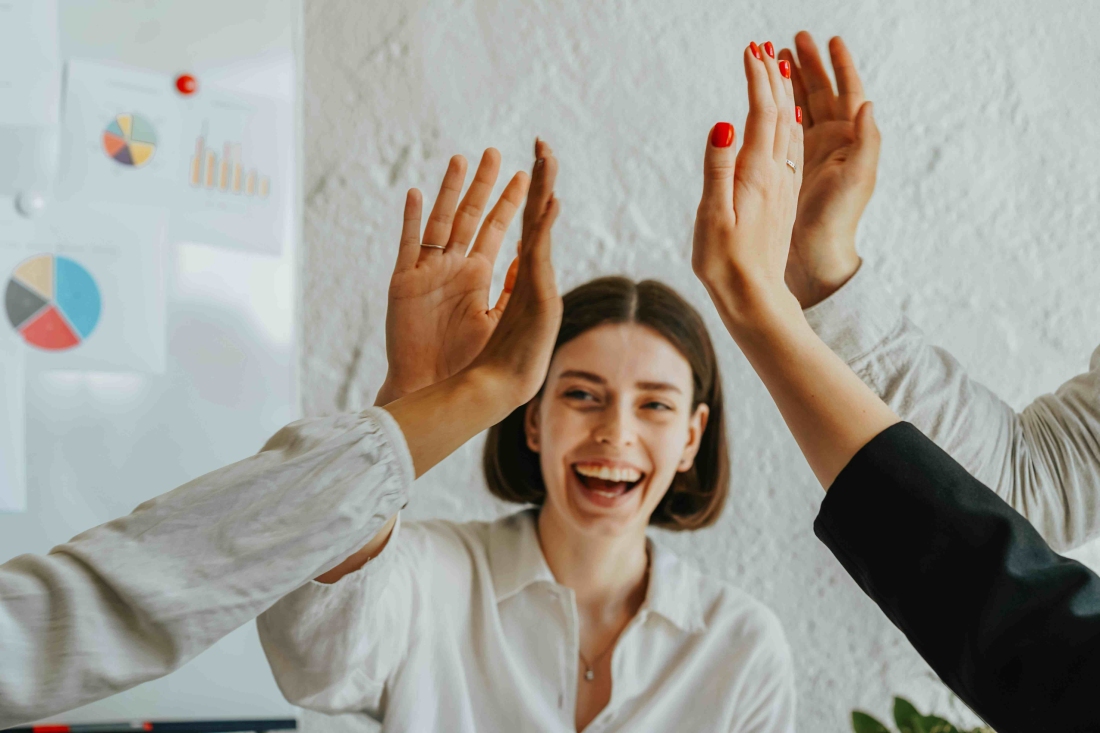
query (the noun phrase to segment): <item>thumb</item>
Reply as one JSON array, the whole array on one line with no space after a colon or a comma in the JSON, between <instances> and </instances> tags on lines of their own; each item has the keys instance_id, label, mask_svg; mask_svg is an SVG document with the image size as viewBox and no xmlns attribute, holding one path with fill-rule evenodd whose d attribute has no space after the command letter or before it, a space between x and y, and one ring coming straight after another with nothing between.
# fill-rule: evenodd
<instances>
[{"instance_id":1,"label":"thumb","mask_svg":"<svg viewBox=\"0 0 1100 733\"><path fill-rule=\"evenodd\" d=\"M512 261L507 272L503 288L494 309L501 313L505 310L508 301L513 291L518 273L519 265L519 259L517 255Z\"/></svg>"},{"instance_id":2,"label":"thumb","mask_svg":"<svg viewBox=\"0 0 1100 733\"><path fill-rule=\"evenodd\" d=\"M855 150L852 160L861 168L876 171L880 148L881 137L873 116L873 102L867 101L858 110L855 120L855 129L856 141Z\"/></svg>"},{"instance_id":3,"label":"thumb","mask_svg":"<svg viewBox=\"0 0 1100 733\"><path fill-rule=\"evenodd\" d=\"M725 122L718 122L711 130L707 145L703 166L704 180L701 208L713 208L721 210L731 210L733 203L733 186L736 157L734 142L735 133L732 124Z\"/></svg>"}]
</instances>

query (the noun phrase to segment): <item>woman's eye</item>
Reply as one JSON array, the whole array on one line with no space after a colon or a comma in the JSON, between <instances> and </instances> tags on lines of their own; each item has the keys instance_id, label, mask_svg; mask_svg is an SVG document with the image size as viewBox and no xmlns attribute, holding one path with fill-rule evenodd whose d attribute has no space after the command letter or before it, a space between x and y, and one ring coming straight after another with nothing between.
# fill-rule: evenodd
<instances>
[{"instance_id":1,"label":"woman's eye","mask_svg":"<svg viewBox=\"0 0 1100 733\"><path fill-rule=\"evenodd\" d=\"M584 400L594 400L594 396L584 390L576 389L565 392L564 396L571 399Z\"/></svg>"},{"instance_id":2,"label":"woman's eye","mask_svg":"<svg viewBox=\"0 0 1100 733\"><path fill-rule=\"evenodd\" d=\"M648 409L659 410L670 410L673 408L669 405L655 401L644 404L644 408Z\"/></svg>"}]
</instances>

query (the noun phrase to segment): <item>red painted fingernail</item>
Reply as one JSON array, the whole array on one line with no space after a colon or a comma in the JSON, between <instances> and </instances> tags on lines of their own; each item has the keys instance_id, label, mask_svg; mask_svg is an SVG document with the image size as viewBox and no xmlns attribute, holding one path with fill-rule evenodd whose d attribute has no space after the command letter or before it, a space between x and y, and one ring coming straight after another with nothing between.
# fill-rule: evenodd
<instances>
[{"instance_id":1,"label":"red painted fingernail","mask_svg":"<svg viewBox=\"0 0 1100 733\"><path fill-rule=\"evenodd\" d=\"M795 118L797 123L801 124L803 119L803 113L801 107L796 105L795 110Z\"/></svg>"},{"instance_id":2,"label":"red painted fingernail","mask_svg":"<svg viewBox=\"0 0 1100 733\"><path fill-rule=\"evenodd\" d=\"M764 48L765 52L772 58L775 58L774 45L769 41L764 43Z\"/></svg>"},{"instance_id":3,"label":"red painted fingernail","mask_svg":"<svg viewBox=\"0 0 1100 733\"><path fill-rule=\"evenodd\" d=\"M785 78L789 79L791 75L791 70L790 63L785 60L780 60L778 65L782 76Z\"/></svg>"},{"instance_id":4,"label":"red painted fingernail","mask_svg":"<svg viewBox=\"0 0 1100 733\"><path fill-rule=\"evenodd\" d=\"M728 147L732 144L734 137L734 129L731 123L725 122L719 122L714 126L711 137L711 145L723 148Z\"/></svg>"},{"instance_id":5,"label":"red painted fingernail","mask_svg":"<svg viewBox=\"0 0 1100 733\"><path fill-rule=\"evenodd\" d=\"M762 59L759 47L755 42L750 42L750 48L754 56L758 59Z\"/></svg>"}]
</instances>

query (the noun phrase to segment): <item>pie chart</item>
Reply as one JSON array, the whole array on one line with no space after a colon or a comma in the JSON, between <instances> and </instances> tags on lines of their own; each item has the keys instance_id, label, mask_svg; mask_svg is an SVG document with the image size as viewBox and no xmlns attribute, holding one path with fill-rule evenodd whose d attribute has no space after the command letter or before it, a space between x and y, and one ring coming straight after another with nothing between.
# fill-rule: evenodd
<instances>
[{"instance_id":1,"label":"pie chart","mask_svg":"<svg viewBox=\"0 0 1100 733\"><path fill-rule=\"evenodd\" d=\"M5 309L10 323L28 344L47 351L63 351L77 346L93 332L100 318L101 298L99 289L93 277L82 265L66 257L49 254L40 254L26 260L17 266L7 284L5 295Z\"/></svg>"},{"instance_id":2,"label":"pie chart","mask_svg":"<svg viewBox=\"0 0 1100 733\"><path fill-rule=\"evenodd\" d=\"M102 141L106 154L122 165L139 168L150 162L155 154L157 139L155 129L148 120L137 114L118 114L104 129Z\"/></svg>"}]
</instances>

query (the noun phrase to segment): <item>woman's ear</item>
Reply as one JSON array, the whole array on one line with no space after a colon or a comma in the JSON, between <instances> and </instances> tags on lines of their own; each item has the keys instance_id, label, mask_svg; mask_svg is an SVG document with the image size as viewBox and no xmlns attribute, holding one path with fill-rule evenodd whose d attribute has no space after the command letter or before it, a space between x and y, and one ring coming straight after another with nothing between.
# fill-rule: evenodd
<instances>
[{"instance_id":1,"label":"woman's ear","mask_svg":"<svg viewBox=\"0 0 1100 733\"><path fill-rule=\"evenodd\" d=\"M689 420L688 440L686 444L677 468L677 472L685 472L691 469L701 444L701 439L706 427L709 416L709 406L704 403L700 403Z\"/></svg>"},{"instance_id":2,"label":"woman's ear","mask_svg":"<svg viewBox=\"0 0 1100 733\"><path fill-rule=\"evenodd\" d=\"M540 451L539 413L540 397L538 395L528 402L525 410L524 421L524 427L527 445L530 450L536 453Z\"/></svg>"}]
</instances>

